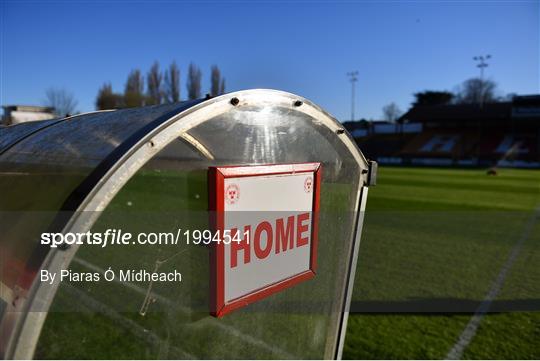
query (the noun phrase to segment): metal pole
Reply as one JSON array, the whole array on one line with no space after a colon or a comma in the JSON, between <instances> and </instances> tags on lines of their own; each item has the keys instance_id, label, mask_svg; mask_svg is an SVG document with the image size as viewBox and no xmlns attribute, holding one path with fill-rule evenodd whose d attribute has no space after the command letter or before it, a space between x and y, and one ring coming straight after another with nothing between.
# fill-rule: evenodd
<instances>
[{"instance_id":1,"label":"metal pole","mask_svg":"<svg viewBox=\"0 0 540 361\"><path fill-rule=\"evenodd\" d=\"M351 83L351 121L354 121L355 119L355 83L356 83L358 79L357 80L358 71L354 71L352 72L348 72L347 75L351 79L349 79Z\"/></svg>"},{"instance_id":2,"label":"metal pole","mask_svg":"<svg viewBox=\"0 0 540 361\"><path fill-rule=\"evenodd\" d=\"M477 66L480 70L480 81L481 81L480 85L481 87L479 97L479 103L482 108L484 99L483 100L484 92L484 68L485 68L489 65L486 61L486 60L491 58L491 54L490 56L489 54L484 56L482 55L473 57L473 60L478 62Z\"/></svg>"},{"instance_id":3,"label":"metal pole","mask_svg":"<svg viewBox=\"0 0 540 361\"><path fill-rule=\"evenodd\" d=\"M354 122L355 116L354 112L355 108L355 81L351 82L352 87L351 94L352 92L351 107L351 120L353 120Z\"/></svg>"}]
</instances>

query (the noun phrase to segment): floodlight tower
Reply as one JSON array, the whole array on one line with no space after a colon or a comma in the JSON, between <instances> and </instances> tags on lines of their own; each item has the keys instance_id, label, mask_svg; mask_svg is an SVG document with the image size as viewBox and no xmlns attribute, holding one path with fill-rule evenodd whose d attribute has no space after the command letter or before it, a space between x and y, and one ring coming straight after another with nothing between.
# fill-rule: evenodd
<instances>
[{"instance_id":1,"label":"floodlight tower","mask_svg":"<svg viewBox=\"0 0 540 361\"><path fill-rule=\"evenodd\" d=\"M352 87L351 92L352 90L351 101L351 121L354 121L355 113L354 115L355 109L355 85L358 80L357 75L358 77L358 71L351 71L353 72L348 72L347 75L349 77L349 81L351 82Z\"/></svg>"},{"instance_id":2,"label":"floodlight tower","mask_svg":"<svg viewBox=\"0 0 540 361\"><path fill-rule=\"evenodd\" d=\"M473 60L478 62L477 67L480 68L480 79L483 80L484 74L484 68L488 67L490 65L485 61L491 58L491 55L487 54L489 55L481 56L475 56L474 55Z\"/></svg>"},{"instance_id":3,"label":"floodlight tower","mask_svg":"<svg viewBox=\"0 0 540 361\"><path fill-rule=\"evenodd\" d=\"M479 97L480 97L479 101L480 107L483 107L484 95L484 86L485 88L484 79L484 70L489 64L485 61L491 58L491 55L487 54L487 55L474 56L473 59L474 61L478 62L477 66L480 70L480 76L481 84L480 82L481 87Z\"/></svg>"}]
</instances>

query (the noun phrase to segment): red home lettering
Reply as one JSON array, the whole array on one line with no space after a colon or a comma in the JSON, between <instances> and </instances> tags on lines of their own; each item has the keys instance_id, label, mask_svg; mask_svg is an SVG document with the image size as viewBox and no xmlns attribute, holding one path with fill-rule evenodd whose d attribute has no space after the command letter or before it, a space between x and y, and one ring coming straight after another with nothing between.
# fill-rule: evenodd
<instances>
[{"instance_id":1,"label":"red home lettering","mask_svg":"<svg viewBox=\"0 0 540 361\"><path fill-rule=\"evenodd\" d=\"M255 255L258 259L266 259L271 252L273 247L275 247L275 254L277 254L291 250L295 247L301 247L309 244L309 232L310 213L303 213L296 216L296 223L295 216L288 216L286 222L284 218L277 219L273 229L273 224L267 221L263 221L256 226L253 238L253 248ZM240 242L232 241L230 245L230 265L232 269L238 266L238 253L243 250L243 264L248 264L251 260L251 249L250 240L251 226L244 226L244 237ZM231 235L235 237L239 229L235 228L231 230ZM265 242L263 246L263 232L265 235Z\"/></svg>"},{"instance_id":2,"label":"red home lettering","mask_svg":"<svg viewBox=\"0 0 540 361\"><path fill-rule=\"evenodd\" d=\"M272 225L266 221L262 221L256 228L254 238L254 248L255 254L257 258L262 259L266 258L269 254L272 248L273 242L273 234ZM266 245L264 249L261 248L261 234L264 230L267 234L266 241Z\"/></svg>"},{"instance_id":3,"label":"red home lettering","mask_svg":"<svg viewBox=\"0 0 540 361\"><path fill-rule=\"evenodd\" d=\"M248 225L244 227L244 238L239 242L235 240L231 241L231 268L237 267L237 259L238 253L241 249L243 251L244 259L244 264L248 264L250 261L250 248L249 235L251 232L251 226ZM231 237L237 237L238 229L235 228L231 230Z\"/></svg>"},{"instance_id":4,"label":"red home lettering","mask_svg":"<svg viewBox=\"0 0 540 361\"><path fill-rule=\"evenodd\" d=\"M276 254L280 253L281 249L285 251L294 247L294 216L287 217L287 225L285 229L283 218L277 219L276 224L276 241L275 252Z\"/></svg>"},{"instance_id":5,"label":"red home lettering","mask_svg":"<svg viewBox=\"0 0 540 361\"><path fill-rule=\"evenodd\" d=\"M309 221L310 215L310 213L304 213L297 216L297 247L300 247L308 244L309 240L308 236L304 237L303 238L303 233L308 231L308 224L310 223L304 224L305 221Z\"/></svg>"}]
</instances>

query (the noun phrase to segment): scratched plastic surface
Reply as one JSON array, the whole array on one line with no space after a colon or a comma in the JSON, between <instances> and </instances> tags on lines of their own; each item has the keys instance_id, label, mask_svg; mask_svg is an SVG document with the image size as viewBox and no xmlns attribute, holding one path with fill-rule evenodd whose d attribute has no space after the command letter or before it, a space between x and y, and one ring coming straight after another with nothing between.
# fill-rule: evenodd
<instances>
[{"instance_id":1,"label":"scratched plastic surface","mask_svg":"<svg viewBox=\"0 0 540 361\"><path fill-rule=\"evenodd\" d=\"M152 246L144 245L100 247L84 245L79 248L69 268L76 272L104 272L107 268L169 271L175 269L182 273L182 283L121 282L63 282L54 298L36 349L36 358L302 358L333 358L335 353L356 217L356 201L361 171L350 151L333 131L316 119L288 107L251 105L237 108L205 121L188 132L190 142L177 138L156 155L126 183L92 227L96 232L118 227L127 232L168 231L176 229L208 229L207 170L209 166L315 162L321 162L323 167L317 276L312 279L217 319L209 315L209 248L199 245ZM55 157L31 158L41 147L27 154L18 154L25 171L34 168L30 163L52 162L57 169L52 182L60 194L51 195L50 208L58 207L73 188L122 140L109 137L93 155L76 163L73 157L74 148L50 138L41 141L55 143ZM131 135L125 124L117 125L113 133ZM87 124L88 131L98 140L99 128ZM68 169L76 169L71 176L58 176ZM27 207L14 201L13 211ZM32 206L41 209L42 202ZM160 109L164 114L171 109Z\"/></svg>"}]
</instances>

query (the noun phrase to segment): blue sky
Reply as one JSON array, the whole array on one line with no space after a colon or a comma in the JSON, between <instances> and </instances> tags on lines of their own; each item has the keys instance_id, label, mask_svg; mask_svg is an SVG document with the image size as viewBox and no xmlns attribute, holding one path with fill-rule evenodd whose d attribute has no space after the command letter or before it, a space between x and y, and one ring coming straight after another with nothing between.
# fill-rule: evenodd
<instances>
[{"instance_id":1,"label":"blue sky","mask_svg":"<svg viewBox=\"0 0 540 361\"><path fill-rule=\"evenodd\" d=\"M80 112L93 110L97 90L105 82L111 82L115 91L122 91L128 72L135 67L146 72L156 59L164 67L175 59L181 68L182 97L186 97L185 74L191 60L203 70L203 91L208 91L210 66L217 63L226 78L227 91L251 88L275 88L299 94L317 103L341 120L350 119L350 85L346 76L347 71L358 70L356 117L379 119L383 105L395 101L403 111L409 107L414 92L426 89L453 90L462 80L479 75L472 56L484 54L493 55L485 75L498 83L501 93L531 94L540 92L539 1L448 2L406 1L369 2L365 1L269 2L227 1L222 2L128 1L67 2L1 1L1 25L0 104L42 104L48 87L65 88L75 94Z\"/></svg>"}]
</instances>

